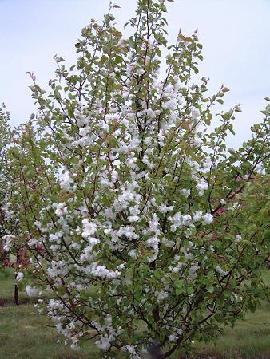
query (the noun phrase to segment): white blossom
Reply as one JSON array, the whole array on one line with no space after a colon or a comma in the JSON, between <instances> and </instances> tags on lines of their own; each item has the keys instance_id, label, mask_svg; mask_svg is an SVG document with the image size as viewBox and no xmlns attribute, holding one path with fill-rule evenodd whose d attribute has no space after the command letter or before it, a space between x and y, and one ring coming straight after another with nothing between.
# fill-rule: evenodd
<instances>
[{"instance_id":1,"label":"white blossom","mask_svg":"<svg viewBox=\"0 0 270 359\"><path fill-rule=\"evenodd\" d=\"M204 214L202 217L202 220L204 224L211 224L213 221L213 216L211 214L207 213L208 214Z\"/></svg>"},{"instance_id":2,"label":"white blossom","mask_svg":"<svg viewBox=\"0 0 270 359\"><path fill-rule=\"evenodd\" d=\"M87 238L93 235L97 230L97 224L93 222L91 222L86 218L82 220L83 229L82 234L83 239L84 238Z\"/></svg>"},{"instance_id":3,"label":"white blossom","mask_svg":"<svg viewBox=\"0 0 270 359\"><path fill-rule=\"evenodd\" d=\"M68 191L72 190L71 189L71 187L73 183L73 179L71 177L69 172L67 170L60 178L60 187L65 190Z\"/></svg>"},{"instance_id":4,"label":"white blossom","mask_svg":"<svg viewBox=\"0 0 270 359\"><path fill-rule=\"evenodd\" d=\"M25 289L26 293L29 297L35 297L39 294L39 290L36 288L29 285L26 285Z\"/></svg>"},{"instance_id":5,"label":"white blossom","mask_svg":"<svg viewBox=\"0 0 270 359\"><path fill-rule=\"evenodd\" d=\"M23 277L24 279L24 274L21 272L17 272L16 275L16 281L18 282L22 281Z\"/></svg>"},{"instance_id":6,"label":"white blossom","mask_svg":"<svg viewBox=\"0 0 270 359\"><path fill-rule=\"evenodd\" d=\"M67 208L65 203L56 203L58 204L54 204L55 210L55 214L60 217L64 216L67 212Z\"/></svg>"}]
</instances>

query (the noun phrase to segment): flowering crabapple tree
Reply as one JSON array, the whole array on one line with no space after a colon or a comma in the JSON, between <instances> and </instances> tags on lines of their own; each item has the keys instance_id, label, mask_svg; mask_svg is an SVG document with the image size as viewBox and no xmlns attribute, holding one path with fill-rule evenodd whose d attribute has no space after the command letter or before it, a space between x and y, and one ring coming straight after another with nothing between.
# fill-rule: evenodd
<instances>
[{"instance_id":1,"label":"flowering crabapple tree","mask_svg":"<svg viewBox=\"0 0 270 359\"><path fill-rule=\"evenodd\" d=\"M1 238L7 234L6 218L5 217L4 209L5 197L6 199L8 184L7 186L8 178L7 161L6 154L7 146L10 141L9 114L6 110L4 103L0 108L0 234ZM5 260L4 249L0 241L0 245L1 261L0 266L2 266Z\"/></svg>"},{"instance_id":2,"label":"flowering crabapple tree","mask_svg":"<svg viewBox=\"0 0 270 359\"><path fill-rule=\"evenodd\" d=\"M25 241L20 241L16 240L15 234L17 230L18 221L10 205L10 199L12 194L10 182L12 181L8 158L8 149L11 144L12 132L9 123L10 119L10 115L7 111L4 103L0 109L0 239L0 269L5 272L7 267L13 267L15 272L14 291L14 300L17 305L18 303L18 298L19 282L23 279L23 274L19 269L25 264Z\"/></svg>"},{"instance_id":3,"label":"flowering crabapple tree","mask_svg":"<svg viewBox=\"0 0 270 359\"><path fill-rule=\"evenodd\" d=\"M208 93L208 79L197 80L198 66L202 56L197 34L185 36L180 32L174 45L167 44L166 0L139 0L135 17L126 23L134 32L127 39L115 28L114 4L101 25L94 20L82 30L82 36L76 45L78 57L76 64L67 69L63 58L54 56L57 63L56 78L51 80L48 94L37 83L32 73L32 93L38 108L36 115L15 133L9 159L13 174L11 206L18 215L21 236L30 252L31 262L29 269L35 277L28 287L29 294L42 290L48 293L49 299L39 301L57 328L74 347L83 339L94 340L104 357L115 357L120 351L132 358L142 358L154 343L166 358L180 350L184 352L191 348L192 342L212 339L228 324L233 324L247 309L254 309L259 299L263 297L264 287L260 272L264 255L269 246L264 236L258 234L257 218L247 205L249 184L266 165L269 158L270 105L266 107L264 121L253 128L253 137L238 150L227 149L226 142L227 135L233 132L233 121L239 105L225 111L221 109L227 88L223 85L214 96ZM247 221L249 210L252 215L253 227Z\"/></svg>"}]
</instances>

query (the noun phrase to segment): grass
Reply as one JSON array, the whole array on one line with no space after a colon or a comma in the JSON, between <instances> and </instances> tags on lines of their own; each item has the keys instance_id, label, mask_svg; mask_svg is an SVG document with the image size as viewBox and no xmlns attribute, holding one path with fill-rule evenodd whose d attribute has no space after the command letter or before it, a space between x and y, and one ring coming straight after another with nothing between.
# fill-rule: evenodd
<instances>
[{"instance_id":1,"label":"grass","mask_svg":"<svg viewBox=\"0 0 270 359\"><path fill-rule=\"evenodd\" d=\"M21 305L15 306L12 301L13 291L13 287L12 274L4 275L0 272L0 300L4 301L0 307L0 359L94 359L99 357L96 347L90 344L86 345L78 352L73 351L63 344L63 338L57 336L56 332L47 318L38 314L31 303L26 303L26 299L25 295L20 294ZM270 303L266 302L254 313L247 314L245 321L239 321L233 329L229 328L225 331L224 335L213 344L200 344L194 345L194 354L193 358L200 359L270 359ZM265 273L265 280L270 283L270 270Z\"/></svg>"},{"instance_id":2,"label":"grass","mask_svg":"<svg viewBox=\"0 0 270 359\"><path fill-rule=\"evenodd\" d=\"M63 337L58 336L52 324L45 315L39 315L28 297L21 291L19 295L19 302L22 303L18 306L14 305L13 296L14 284L12 271L4 273L0 271L0 359L93 359L98 358L98 351L95 345L85 344L79 352L72 350L64 344Z\"/></svg>"},{"instance_id":3,"label":"grass","mask_svg":"<svg viewBox=\"0 0 270 359\"><path fill-rule=\"evenodd\" d=\"M233 329L227 329L222 337L218 339L216 343L212 344L201 344L196 347L195 351L215 358L230 359L260 359L270 359L270 303L265 303L254 313L250 313L247 315L245 320L239 321Z\"/></svg>"},{"instance_id":4,"label":"grass","mask_svg":"<svg viewBox=\"0 0 270 359\"><path fill-rule=\"evenodd\" d=\"M1 282L0 289L0 297L1 299L5 298L6 299L11 297L13 292L12 291L13 285L12 280L13 274L12 270L5 269L7 270L3 271L0 270L0 284Z\"/></svg>"},{"instance_id":5,"label":"grass","mask_svg":"<svg viewBox=\"0 0 270 359\"><path fill-rule=\"evenodd\" d=\"M47 319L38 315L32 305L28 304L24 304L19 306L12 306L0 308L0 358L5 359L85 359L90 357L84 349L80 354L71 350L62 343L58 345L57 341L60 340L55 333L54 329L50 327Z\"/></svg>"}]
</instances>

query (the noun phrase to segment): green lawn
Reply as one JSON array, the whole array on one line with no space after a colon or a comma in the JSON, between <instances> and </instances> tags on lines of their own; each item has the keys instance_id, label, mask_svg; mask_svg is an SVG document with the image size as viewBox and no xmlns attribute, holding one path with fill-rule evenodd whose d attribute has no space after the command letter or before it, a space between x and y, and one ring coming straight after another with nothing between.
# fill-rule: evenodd
<instances>
[{"instance_id":1,"label":"green lawn","mask_svg":"<svg viewBox=\"0 0 270 359\"><path fill-rule=\"evenodd\" d=\"M38 315L32 305L23 304L17 307L13 306L0 308L0 359L6 359L70 359L89 358L93 357L87 354L86 350L79 353L72 351L62 343L60 345L56 342L61 338L58 338L53 328L49 327L49 321L44 317Z\"/></svg>"},{"instance_id":2,"label":"green lawn","mask_svg":"<svg viewBox=\"0 0 270 359\"><path fill-rule=\"evenodd\" d=\"M12 297L13 293L13 284L12 280L13 276L13 272L10 270L5 270L5 272L2 272L0 269L0 299L9 299Z\"/></svg>"},{"instance_id":3,"label":"green lawn","mask_svg":"<svg viewBox=\"0 0 270 359\"><path fill-rule=\"evenodd\" d=\"M0 272L0 299L4 299L4 306L0 304L0 359L93 359L100 357L94 345L84 346L80 352L74 352L64 345L63 338L58 337L47 318L38 314L31 303L25 303L26 295L19 294L22 304L16 307L12 302L13 289L12 276L4 276ZM226 330L224 335L214 344L206 344L194 345L194 358L231 359L270 359L270 303L266 302L254 314L248 314L244 321L239 321L235 328ZM270 282L270 271L265 274L266 280Z\"/></svg>"},{"instance_id":4,"label":"green lawn","mask_svg":"<svg viewBox=\"0 0 270 359\"><path fill-rule=\"evenodd\" d=\"M270 359L270 303L264 303L255 313L251 313L247 315L245 320L239 321L233 329L227 329L222 337L217 340L216 344L198 345L198 352L207 354L212 357L217 358L236 359L234 358L257 359Z\"/></svg>"}]
</instances>

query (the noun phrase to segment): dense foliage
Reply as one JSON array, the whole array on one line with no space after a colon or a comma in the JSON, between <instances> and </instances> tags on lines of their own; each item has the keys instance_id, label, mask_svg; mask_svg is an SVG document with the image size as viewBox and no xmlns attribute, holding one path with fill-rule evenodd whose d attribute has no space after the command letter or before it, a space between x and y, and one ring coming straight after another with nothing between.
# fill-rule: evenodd
<instances>
[{"instance_id":1,"label":"dense foliage","mask_svg":"<svg viewBox=\"0 0 270 359\"><path fill-rule=\"evenodd\" d=\"M56 78L50 81L51 91L47 94L37 83L33 75L32 93L38 107L36 117L16 131L9 157L9 167L13 177L10 186L11 199L7 204L16 213L19 224L14 242L18 241L28 247L31 257L29 269L34 275L35 287L28 285L27 293L36 295L40 290L48 293L49 301L38 300L61 332L75 347L81 338L92 338L108 358L121 349L133 358L141 358L151 343L158 343L167 358L178 349L188 350L193 340L208 340L216 336L226 324L235 322L246 310L255 308L258 301L263 295L264 286L260 276L260 268L269 249L266 230L260 231L262 217L256 215L265 207L267 196L256 202L256 212L249 199L254 197L253 184L260 173L268 172L269 149L270 106L266 106L264 121L254 127L252 139L237 150L227 149L226 142L227 135L233 132L233 121L240 106L225 111L221 109L227 88L223 85L215 95L208 94L208 79L197 80L198 64L202 59L201 47L196 33L189 37L179 34L175 45L168 45L166 35L165 0L139 0L136 15L127 24L134 33L127 39L116 28L112 8L100 25L93 20L82 32L82 37L76 45L78 60L74 66L67 69L61 56L55 57L57 63Z\"/></svg>"}]
</instances>

